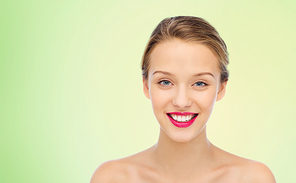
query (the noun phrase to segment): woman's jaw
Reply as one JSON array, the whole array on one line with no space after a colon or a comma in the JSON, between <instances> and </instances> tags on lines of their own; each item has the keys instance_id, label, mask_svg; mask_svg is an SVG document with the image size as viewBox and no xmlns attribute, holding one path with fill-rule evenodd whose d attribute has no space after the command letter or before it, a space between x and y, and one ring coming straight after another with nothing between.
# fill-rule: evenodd
<instances>
[{"instance_id":1,"label":"woman's jaw","mask_svg":"<svg viewBox=\"0 0 296 183\"><path fill-rule=\"evenodd\" d=\"M168 112L170 113L166 113L167 117L168 117L172 124L179 128L186 128L192 125L197 117L198 117L198 113L186 112Z\"/></svg>"}]
</instances>

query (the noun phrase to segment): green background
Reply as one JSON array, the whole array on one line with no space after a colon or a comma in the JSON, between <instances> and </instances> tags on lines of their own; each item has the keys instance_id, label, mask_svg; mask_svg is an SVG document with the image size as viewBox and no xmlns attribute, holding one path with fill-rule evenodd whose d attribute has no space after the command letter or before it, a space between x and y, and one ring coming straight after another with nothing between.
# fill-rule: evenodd
<instances>
[{"instance_id":1,"label":"green background","mask_svg":"<svg viewBox=\"0 0 296 183\"><path fill-rule=\"evenodd\" d=\"M23 1L0 1L0 159L0 180L5 183L18 182L69 182L73 183L89 182L92 174L98 165L107 160L125 157L143 150L155 144L158 138L159 127L152 111L150 102L142 93L140 62L145 46L152 31L163 18L180 15L190 15L203 17L215 27L227 44L230 55L230 78L225 98L217 103L208 125L208 136L211 142L223 149L237 155L265 163L273 172L278 182L292 182L296 180L296 132L295 116L296 98L295 94L296 84L295 74L296 62L296 1L263 0L259 1L216 0L168 1L149 0L145 1L128 0L124 1L60 0L44 1L31 0Z\"/></svg>"}]
</instances>

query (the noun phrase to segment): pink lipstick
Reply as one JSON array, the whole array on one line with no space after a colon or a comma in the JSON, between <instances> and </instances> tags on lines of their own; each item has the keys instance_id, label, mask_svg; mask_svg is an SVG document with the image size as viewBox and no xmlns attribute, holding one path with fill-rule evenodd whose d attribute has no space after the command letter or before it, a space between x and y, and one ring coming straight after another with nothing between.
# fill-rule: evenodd
<instances>
[{"instance_id":1,"label":"pink lipstick","mask_svg":"<svg viewBox=\"0 0 296 183\"><path fill-rule=\"evenodd\" d=\"M181 128L185 128L188 127L193 124L198 115L198 113L186 112L170 112L172 113L167 113L167 115L169 119L172 123L174 125L177 127Z\"/></svg>"}]
</instances>

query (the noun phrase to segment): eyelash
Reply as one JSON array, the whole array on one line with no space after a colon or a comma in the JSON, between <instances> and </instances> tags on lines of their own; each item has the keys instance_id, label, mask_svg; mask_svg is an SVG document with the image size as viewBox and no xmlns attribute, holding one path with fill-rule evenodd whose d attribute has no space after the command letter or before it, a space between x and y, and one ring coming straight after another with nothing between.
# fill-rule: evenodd
<instances>
[{"instance_id":1,"label":"eyelash","mask_svg":"<svg viewBox=\"0 0 296 183\"><path fill-rule=\"evenodd\" d=\"M164 86L169 86L166 84L162 84L165 82L169 82L169 84L173 84L169 81L167 80L162 80L157 83Z\"/></svg>"},{"instance_id":2,"label":"eyelash","mask_svg":"<svg viewBox=\"0 0 296 183\"><path fill-rule=\"evenodd\" d=\"M208 84L204 82L199 81L199 82L194 83L194 85L199 87L203 87L208 86ZM195 85L195 84L199 83L203 84L203 86L201 86Z\"/></svg>"},{"instance_id":3,"label":"eyelash","mask_svg":"<svg viewBox=\"0 0 296 183\"><path fill-rule=\"evenodd\" d=\"M172 83L170 81L166 80L162 80L157 83L164 86L172 85ZM194 83L193 85L200 87L204 87L209 85L208 84L204 82L199 81L199 82ZM203 85L201 86L195 85L198 83ZM168 82L169 83L164 84L164 82Z\"/></svg>"}]
</instances>

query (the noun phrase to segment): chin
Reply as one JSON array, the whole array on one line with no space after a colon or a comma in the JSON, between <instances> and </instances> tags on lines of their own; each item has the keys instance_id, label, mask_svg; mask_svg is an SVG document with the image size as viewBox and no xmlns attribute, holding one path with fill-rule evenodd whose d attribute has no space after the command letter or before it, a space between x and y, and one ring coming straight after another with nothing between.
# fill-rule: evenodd
<instances>
[{"instance_id":1,"label":"chin","mask_svg":"<svg viewBox=\"0 0 296 183\"><path fill-rule=\"evenodd\" d=\"M206 136L206 123L202 124L197 124L194 126L193 126L186 128L177 128L173 126L161 126L161 129L167 137L171 139L172 141L182 143L187 143L193 141L194 139L198 140L196 139L204 140L204 138L208 138Z\"/></svg>"},{"instance_id":2,"label":"chin","mask_svg":"<svg viewBox=\"0 0 296 183\"><path fill-rule=\"evenodd\" d=\"M178 132L167 133L168 137L172 140L176 142L184 143L189 142L196 138L200 133L197 132L193 133L195 132L181 131L183 132L178 131Z\"/></svg>"}]
</instances>

